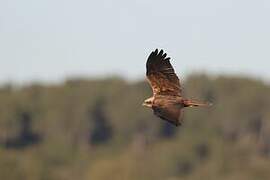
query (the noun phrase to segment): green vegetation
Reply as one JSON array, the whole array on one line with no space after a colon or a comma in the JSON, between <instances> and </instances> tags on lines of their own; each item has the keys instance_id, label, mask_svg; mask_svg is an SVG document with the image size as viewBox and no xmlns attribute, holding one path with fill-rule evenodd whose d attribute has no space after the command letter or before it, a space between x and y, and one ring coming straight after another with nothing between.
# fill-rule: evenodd
<instances>
[{"instance_id":1,"label":"green vegetation","mask_svg":"<svg viewBox=\"0 0 270 180\"><path fill-rule=\"evenodd\" d=\"M238 77L211 77L201 74L189 76L184 83L185 97L210 101L215 105L210 108L191 108L185 110L183 126L177 128L155 117L150 110L141 106L144 99L151 96L151 90L146 82L127 82L119 78L115 78L99 80L73 79L59 85L43 85L35 84L19 88L8 85L0 87L0 179L13 180L72 180L76 179L85 180L172 180L180 179L193 180L199 179L216 180L266 180L270 178L270 86L256 80Z\"/></svg>"}]
</instances>

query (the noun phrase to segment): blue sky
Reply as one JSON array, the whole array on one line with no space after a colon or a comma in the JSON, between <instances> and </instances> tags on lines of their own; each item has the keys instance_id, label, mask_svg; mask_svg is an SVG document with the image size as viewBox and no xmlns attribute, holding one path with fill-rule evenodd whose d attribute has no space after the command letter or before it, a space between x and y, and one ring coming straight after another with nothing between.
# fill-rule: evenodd
<instances>
[{"instance_id":1,"label":"blue sky","mask_svg":"<svg viewBox=\"0 0 270 180\"><path fill-rule=\"evenodd\" d=\"M156 48L163 48L172 58L172 62L178 74L184 76L195 71L202 71L217 74L223 73L230 74L245 74L270 81L270 1L264 0L184 0L134 0L130 1L124 0L79 0L75 1L67 0L1 0L0 5L0 83L10 82L21 83L35 81L56 82L72 76L101 76L122 75L132 79L143 78L145 73L145 62L149 53Z\"/></svg>"}]
</instances>

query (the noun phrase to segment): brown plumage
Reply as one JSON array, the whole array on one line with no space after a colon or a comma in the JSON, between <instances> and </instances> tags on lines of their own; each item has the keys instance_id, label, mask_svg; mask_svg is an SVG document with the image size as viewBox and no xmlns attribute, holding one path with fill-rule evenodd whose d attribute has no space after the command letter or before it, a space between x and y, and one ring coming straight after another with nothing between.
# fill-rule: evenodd
<instances>
[{"instance_id":1,"label":"brown plumage","mask_svg":"<svg viewBox=\"0 0 270 180\"><path fill-rule=\"evenodd\" d=\"M146 75L149 82L152 88L153 92L153 96L145 100L143 104L144 106L152 108L155 115L156 115L162 119L167 121L177 126L182 124L182 120L181 116L184 107L201 106L206 106L210 105L206 103L201 103L189 100L182 97L182 91L179 79L175 73L173 68L170 62L170 59L161 49L160 53L157 49L152 52L148 58L146 65L147 70Z\"/></svg>"}]
</instances>

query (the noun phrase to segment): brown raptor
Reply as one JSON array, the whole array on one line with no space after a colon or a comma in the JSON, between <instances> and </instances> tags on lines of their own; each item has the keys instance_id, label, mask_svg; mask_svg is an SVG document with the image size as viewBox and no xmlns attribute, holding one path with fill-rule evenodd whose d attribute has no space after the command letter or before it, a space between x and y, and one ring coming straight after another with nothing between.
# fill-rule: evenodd
<instances>
[{"instance_id":1,"label":"brown raptor","mask_svg":"<svg viewBox=\"0 0 270 180\"><path fill-rule=\"evenodd\" d=\"M181 125L182 121L181 115L184 107L203 106L208 106L211 104L207 103L196 102L182 97L182 92L179 80L170 62L170 58L162 51L164 50L158 51L157 49L151 53L148 58L146 65L147 72L146 73L147 78L152 88L153 92L153 96L149 98L144 101L143 106L149 107L153 109L154 114L162 119L167 121L177 126Z\"/></svg>"}]
</instances>

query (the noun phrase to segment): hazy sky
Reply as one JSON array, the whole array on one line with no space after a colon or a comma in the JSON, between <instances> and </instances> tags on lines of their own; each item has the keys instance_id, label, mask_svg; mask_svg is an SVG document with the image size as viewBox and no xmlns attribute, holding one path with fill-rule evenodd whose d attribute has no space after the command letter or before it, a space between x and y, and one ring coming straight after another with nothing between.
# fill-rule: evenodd
<instances>
[{"instance_id":1,"label":"hazy sky","mask_svg":"<svg viewBox=\"0 0 270 180\"><path fill-rule=\"evenodd\" d=\"M172 63L181 76L196 71L208 71L212 73L244 74L270 80L270 0L154 0L69 0L0 0L0 83L10 81L20 83L36 80L49 81L57 81L74 76L103 76L115 74L126 75L130 78L142 78L145 73L145 62L149 53L156 48L163 48L172 58Z\"/></svg>"}]
</instances>

